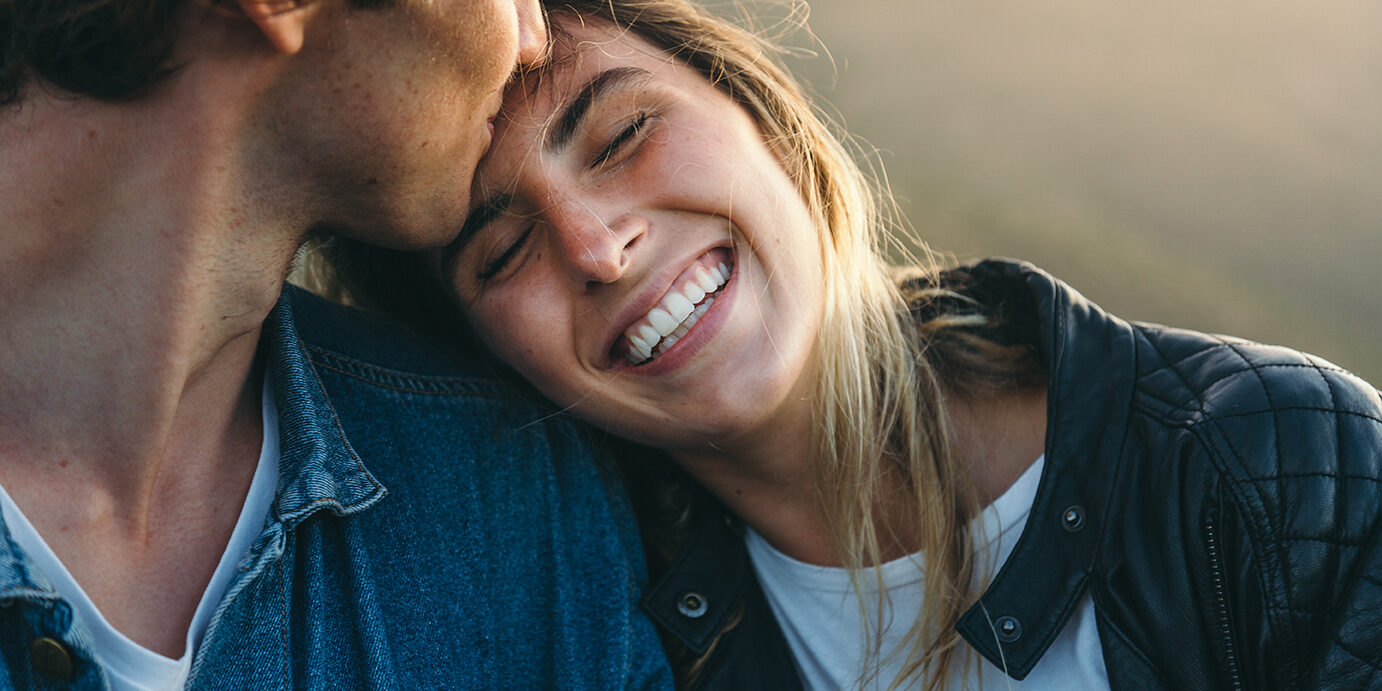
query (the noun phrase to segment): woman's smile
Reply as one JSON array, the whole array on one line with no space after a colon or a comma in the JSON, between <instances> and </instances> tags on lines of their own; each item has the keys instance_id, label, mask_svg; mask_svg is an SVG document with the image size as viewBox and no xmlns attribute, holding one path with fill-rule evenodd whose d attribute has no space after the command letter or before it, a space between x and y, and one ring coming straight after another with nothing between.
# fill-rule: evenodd
<instances>
[{"instance_id":1,"label":"woman's smile","mask_svg":"<svg viewBox=\"0 0 1382 691\"><path fill-rule=\"evenodd\" d=\"M613 363L618 364L621 358L631 366L624 369L637 369L657 361L678 343L687 337L713 306L730 281L734 260L731 252L725 248L718 248L705 253L673 280L671 288L644 316L624 330L611 353Z\"/></svg>"}]
</instances>

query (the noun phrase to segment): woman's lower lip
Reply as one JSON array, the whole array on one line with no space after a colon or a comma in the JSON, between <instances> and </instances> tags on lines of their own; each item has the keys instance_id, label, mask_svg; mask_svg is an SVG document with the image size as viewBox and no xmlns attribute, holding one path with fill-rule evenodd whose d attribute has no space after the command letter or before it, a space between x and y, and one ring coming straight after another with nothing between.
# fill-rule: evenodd
<instances>
[{"instance_id":1,"label":"woman's lower lip","mask_svg":"<svg viewBox=\"0 0 1382 691\"><path fill-rule=\"evenodd\" d=\"M713 338L723 325L737 282L740 267L736 266L731 269L731 274L723 287L714 294L714 301L692 328L672 346L652 360L643 364L616 364L615 368L632 374L645 374L652 375L663 374L679 369L688 363L702 346Z\"/></svg>"}]
</instances>

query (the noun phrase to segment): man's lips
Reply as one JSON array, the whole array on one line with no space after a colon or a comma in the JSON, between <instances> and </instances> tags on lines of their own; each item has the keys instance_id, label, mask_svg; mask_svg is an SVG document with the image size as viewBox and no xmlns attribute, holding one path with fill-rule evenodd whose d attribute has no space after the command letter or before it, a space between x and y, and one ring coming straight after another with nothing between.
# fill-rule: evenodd
<instances>
[{"instance_id":1,"label":"man's lips","mask_svg":"<svg viewBox=\"0 0 1382 691\"><path fill-rule=\"evenodd\" d=\"M699 256L671 282L665 294L637 320L625 327L622 333L615 341L609 354L611 363L626 362L632 365L640 365L654 360L673 346L691 330L700 318L713 304L715 297L728 281L733 270L734 258L729 248L721 247L712 249Z\"/></svg>"}]
</instances>

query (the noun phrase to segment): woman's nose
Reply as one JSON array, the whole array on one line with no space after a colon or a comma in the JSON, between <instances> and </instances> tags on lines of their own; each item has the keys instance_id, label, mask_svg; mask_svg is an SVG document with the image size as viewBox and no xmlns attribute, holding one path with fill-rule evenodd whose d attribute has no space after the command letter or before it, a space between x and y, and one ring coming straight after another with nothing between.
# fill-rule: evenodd
<instances>
[{"instance_id":1,"label":"woman's nose","mask_svg":"<svg viewBox=\"0 0 1382 691\"><path fill-rule=\"evenodd\" d=\"M605 284L617 281L631 266L635 247L648 231L648 225L645 216L632 212L620 214L608 222L596 210L581 206L573 206L569 201L567 211L555 225L562 249L569 265L579 279L589 283Z\"/></svg>"},{"instance_id":2,"label":"woman's nose","mask_svg":"<svg viewBox=\"0 0 1382 691\"><path fill-rule=\"evenodd\" d=\"M533 65L542 62L546 55L548 39L546 22L538 0L516 0L516 5L518 24L518 60L521 65Z\"/></svg>"}]
</instances>

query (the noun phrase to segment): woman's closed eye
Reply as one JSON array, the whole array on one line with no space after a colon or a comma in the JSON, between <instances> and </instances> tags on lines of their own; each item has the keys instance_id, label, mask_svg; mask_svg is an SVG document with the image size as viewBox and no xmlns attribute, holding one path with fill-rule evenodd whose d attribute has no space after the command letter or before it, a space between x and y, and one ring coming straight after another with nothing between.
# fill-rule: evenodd
<instances>
[{"instance_id":1,"label":"woman's closed eye","mask_svg":"<svg viewBox=\"0 0 1382 691\"><path fill-rule=\"evenodd\" d=\"M530 222L507 246L501 244L497 254L493 258L485 261L475 278L482 283L489 281L502 273L506 267L510 265L525 246L536 225Z\"/></svg>"},{"instance_id":2,"label":"woman's closed eye","mask_svg":"<svg viewBox=\"0 0 1382 691\"><path fill-rule=\"evenodd\" d=\"M623 152L628 145L641 135L650 117L646 111L640 111L625 122L623 126L600 151L590 165L589 168L593 169L606 164Z\"/></svg>"}]
</instances>

